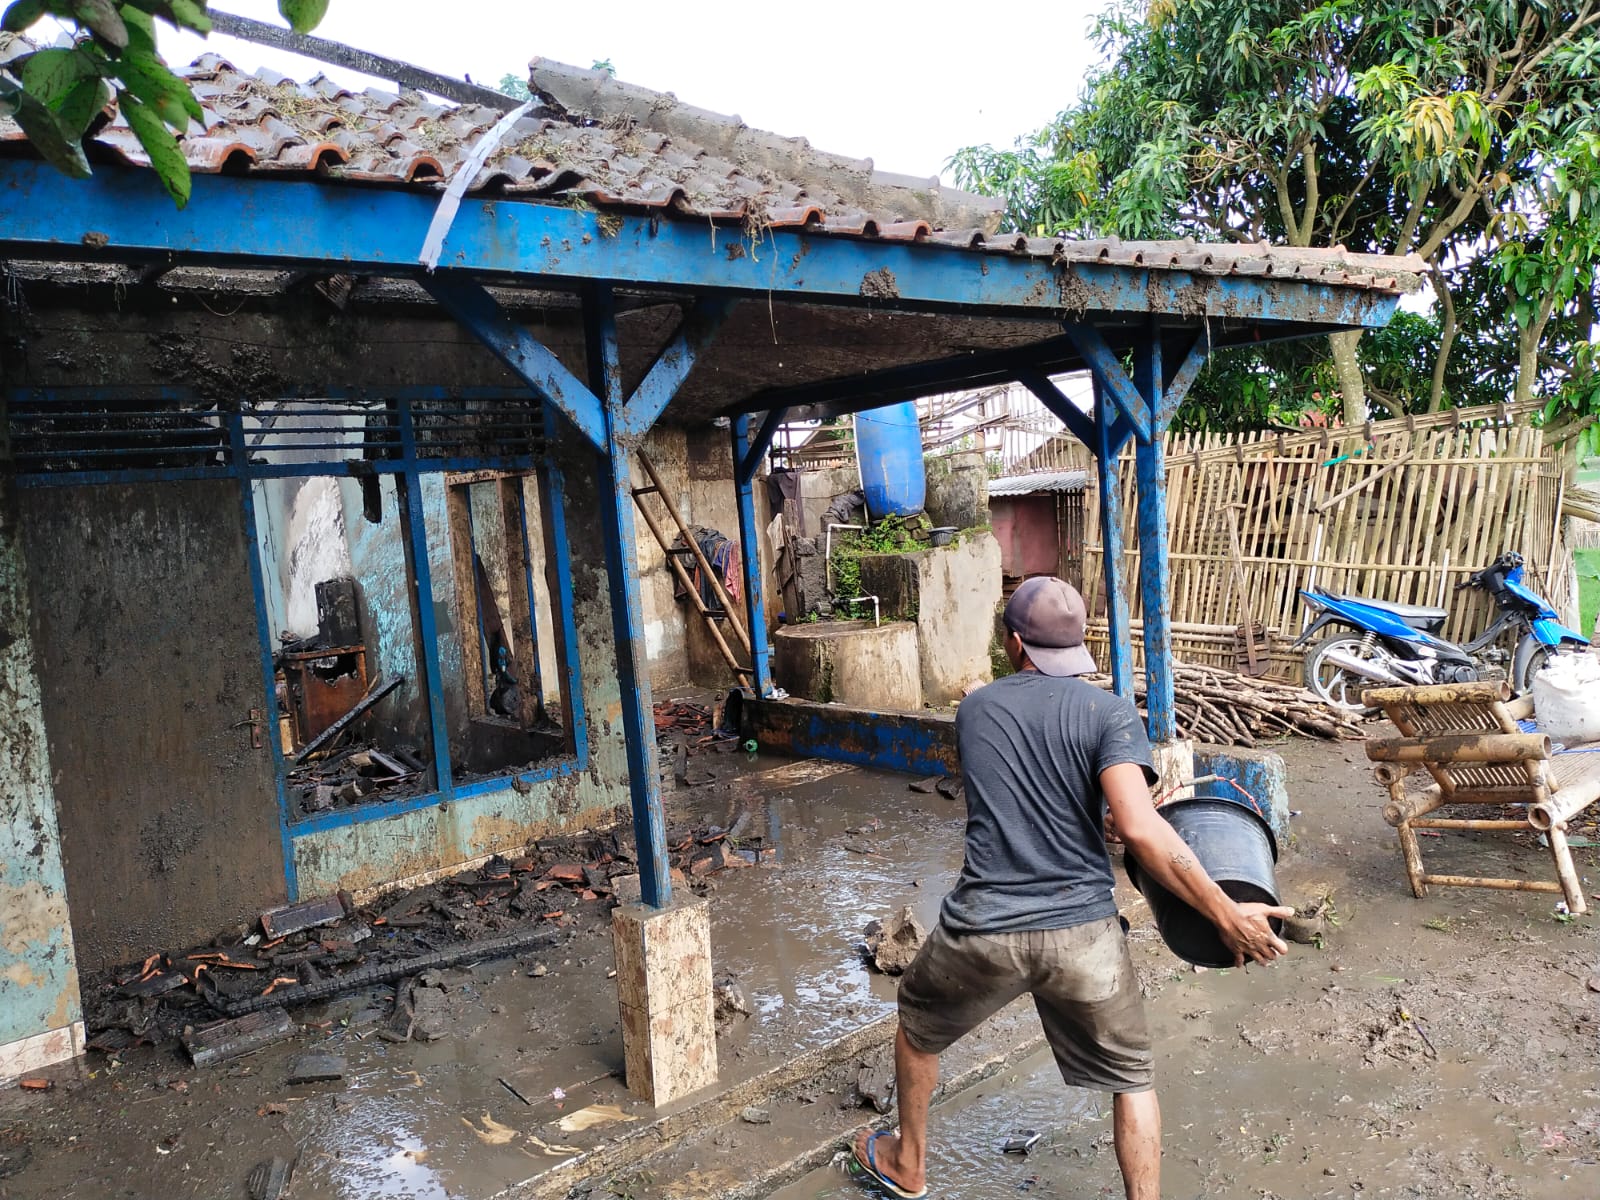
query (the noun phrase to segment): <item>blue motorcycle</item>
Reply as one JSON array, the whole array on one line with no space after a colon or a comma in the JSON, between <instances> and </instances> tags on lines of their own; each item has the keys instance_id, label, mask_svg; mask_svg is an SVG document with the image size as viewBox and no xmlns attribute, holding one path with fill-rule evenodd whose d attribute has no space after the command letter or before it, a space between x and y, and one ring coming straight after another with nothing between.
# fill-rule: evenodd
<instances>
[{"instance_id":1,"label":"blue motorcycle","mask_svg":"<svg viewBox=\"0 0 1600 1200\"><path fill-rule=\"evenodd\" d=\"M1385 602L1310 588L1299 592L1306 605L1320 614L1293 645L1299 649L1326 628L1336 628L1305 655L1304 685L1332 705L1350 711L1363 710L1362 691L1375 686L1410 686L1508 678L1516 693L1525 692L1551 655L1589 646L1588 639L1559 623L1558 615L1544 599L1523 584L1524 557L1511 551L1471 576L1456 589L1471 587L1490 593L1499 610L1493 622L1473 640L1459 646L1438 636L1449 614L1447 609ZM1515 634L1514 650L1508 655L1501 638Z\"/></svg>"}]
</instances>

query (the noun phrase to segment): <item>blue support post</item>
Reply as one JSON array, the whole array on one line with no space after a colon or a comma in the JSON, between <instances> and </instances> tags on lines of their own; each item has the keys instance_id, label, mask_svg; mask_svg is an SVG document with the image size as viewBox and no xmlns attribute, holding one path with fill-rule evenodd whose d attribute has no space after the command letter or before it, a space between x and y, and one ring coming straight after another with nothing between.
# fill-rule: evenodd
<instances>
[{"instance_id":1,"label":"blue support post","mask_svg":"<svg viewBox=\"0 0 1600 1200\"><path fill-rule=\"evenodd\" d=\"M749 444L747 416L741 415L732 418L732 453L738 476L736 480L740 547L746 597L746 608L754 682L758 696L767 697L773 693L769 646L762 594L762 580L752 486L753 464L747 472L743 465L747 457L757 449ZM769 420L763 429L769 443L777 424Z\"/></svg>"},{"instance_id":2,"label":"blue support post","mask_svg":"<svg viewBox=\"0 0 1600 1200\"><path fill-rule=\"evenodd\" d=\"M1170 619L1169 557L1167 540L1165 428L1152 428L1149 436L1136 444L1136 466L1141 593L1147 686L1148 733L1152 742L1171 742L1176 736ZM1135 384L1151 415L1161 412L1164 381L1159 321L1151 319L1144 339L1135 350Z\"/></svg>"},{"instance_id":3,"label":"blue support post","mask_svg":"<svg viewBox=\"0 0 1600 1200\"><path fill-rule=\"evenodd\" d=\"M262 564L253 481L242 477L239 482L249 575L256 616L261 667L266 701L264 727L273 773L275 795L279 812L279 829L287 898L291 904L299 900L296 862L290 828L290 817L281 744L277 731L277 700L276 671L272 636L268 621L264 571ZM242 418L237 411L227 416L231 457L235 463L242 463L248 455Z\"/></svg>"},{"instance_id":4,"label":"blue support post","mask_svg":"<svg viewBox=\"0 0 1600 1200\"><path fill-rule=\"evenodd\" d=\"M602 508L610 602L642 900L658 909L671 903L671 885L657 763L657 747L640 590L630 462L620 429L624 406L614 301L609 287L601 286L585 291L584 322L590 390L602 399L606 437L600 452Z\"/></svg>"},{"instance_id":5,"label":"blue support post","mask_svg":"<svg viewBox=\"0 0 1600 1200\"><path fill-rule=\"evenodd\" d=\"M685 317L679 330L658 355L652 366L629 397L623 411L621 430L629 439L642 438L654 424L691 371L701 351L713 341L732 306L729 300L703 300L698 302Z\"/></svg>"},{"instance_id":6,"label":"blue support post","mask_svg":"<svg viewBox=\"0 0 1600 1200\"><path fill-rule=\"evenodd\" d=\"M1130 613L1123 584L1122 561L1124 555L1123 520L1120 484L1119 455L1130 433L1126 425L1118 421L1115 409L1096 375L1095 379L1096 437L1095 451L1098 462L1098 479L1109 648L1109 670L1115 692L1131 702L1134 697Z\"/></svg>"},{"instance_id":7,"label":"blue support post","mask_svg":"<svg viewBox=\"0 0 1600 1200\"><path fill-rule=\"evenodd\" d=\"M427 693L437 791L445 797L451 794L452 770L438 642L438 634L422 490L422 478L416 455L416 439L410 400L402 399L397 402L402 450L405 514L417 619L419 650Z\"/></svg>"},{"instance_id":8,"label":"blue support post","mask_svg":"<svg viewBox=\"0 0 1600 1200\"><path fill-rule=\"evenodd\" d=\"M421 283L437 301L480 340L546 402L557 408L598 448L608 430L598 397L569 372L554 354L513 321L489 292L477 284L430 275L422 278Z\"/></svg>"},{"instance_id":9,"label":"blue support post","mask_svg":"<svg viewBox=\"0 0 1600 1200\"><path fill-rule=\"evenodd\" d=\"M1120 362L1097 329L1090 325L1068 324L1063 327L1078 349L1085 363L1092 372L1101 391L1110 398L1137 438L1142 442L1149 440L1153 410L1147 406L1145 399L1129 379Z\"/></svg>"}]
</instances>

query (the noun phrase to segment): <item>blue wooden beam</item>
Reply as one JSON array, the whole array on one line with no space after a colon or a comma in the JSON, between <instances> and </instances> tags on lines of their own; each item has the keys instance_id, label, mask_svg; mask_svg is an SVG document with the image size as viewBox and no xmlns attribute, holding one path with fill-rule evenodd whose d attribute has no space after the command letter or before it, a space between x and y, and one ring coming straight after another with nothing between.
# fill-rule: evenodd
<instances>
[{"instance_id":1,"label":"blue wooden beam","mask_svg":"<svg viewBox=\"0 0 1600 1200\"><path fill-rule=\"evenodd\" d=\"M757 694L762 697L770 697L774 691L763 599L763 580L760 567L759 536L755 517L751 473L743 473L742 464L736 485L740 546L754 682ZM738 414L731 421L733 456L737 464L749 451L749 418Z\"/></svg>"},{"instance_id":2,"label":"blue wooden beam","mask_svg":"<svg viewBox=\"0 0 1600 1200\"><path fill-rule=\"evenodd\" d=\"M1174 683L1170 622L1171 608L1166 499L1165 426L1160 426L1136 444L1137 522L1140 556L1140 574L1147 691L1147 723L1152 742L1171 742L1176 736ZM1135 384L1151 414L1161 413L1164 408L1161 330L1159 320L1151 318L1144 340L1135 348Z\"/></svg>"},{"instance_id":3,"label":"blue wooden beam","mask_svg":"<svg viewBox=\"0 0 1600 1200\"><path fill-rule=\"evenodd\" d=\"M1096 450L1109 648L1109 671L1115 693L1132 702L1135 695L1134 691L1130 612L1124 585L1122 568L1125 551L1119 460L1121 450L1133 431L1119 415L1097 378L1095 384Z\"/></svg>"},{"instance_id":4,"label":"blue wooden beam","mask_svg":"<svg viewBox=\"0 0 1600 1200\"><path fill-rule=\"evenodd\" d=\"M1128 377L1121 364L1098 330L1089 325L1069 323L1064 328L1078 349L1085 363L1093 373L1104 394L1109 397L1131 428L1135 437L1142 442L1149 440L1151 411Z\"/></svg>"},{"instance_id":5,"label":"blue wooden beam","mask_svg":"<svg viewBox=\"0 0 1600 1200\"><path fill-rule=\"evenodd\" d=\"M959 309L1060 317L1069 281L1072 307L1090 314L1166 314L1182 320L1302 323L1324 331L1386 324L1399 297L1365 288L1247 276L1220 276L1098 263L1055 264L1048 258L842 237L804 231L768 230L760 255L731 253L743 230L693 221L619 215L530 200L475 198L458 212L440 259L450 274L465 272L503 281L579 284L591 280L658 286L691 294L719 291L905 309ZM438 200L435 192L197 174L190 204L177 211L150 170L101 165L91 180L69 180L41 162L0 160L5 219L0 226L0 257L213 263L412 276Z\"/></svg>"},{"instance_id":6,"label":"blue wooden beam","mask_svg":"<svg viewBox=\"0 0 1600 1200\"><path fill-rule=\"evenodd\" d=\"M416 433L410 401L398 402L399 423L405 472L396 481L404 487L399 491L406 524L406 545L424 681L428 703L436 788L441 794L449 795L452 787L453 771L450 755L438 630L425 516L422 478L416 456Z\"/></svg>"},{"instance_id":7,"label":"blue wooden beam","mask_svg":"<svg viewBox=\"0 0 1600 1200\"><path fill-rule=\"evenodd\" d=\"M1077 350L1066 335L1045 337L1027 346L955 355L932 361L880 369L860 375L761 391L735 406L733 411L753 414L782 407L790 410L790 420L811 420L844 415L941 392L1011 382L1021 368L1030 367L1049 372L1079 361ZM1053 322L1040 330L1056 328Z\"/></svg>"},{"instance_id":8,"label":"blue wooden beam","mask_svg":"<svg viewBox=\"0 0 1600 1200\"><path fill-rule=\"evenodd\" d=\"M607 430L601 403L550 351L513 320L481 285L436 274L422 277L421 283L430 294L540 396L559 410L595 447L603 449Z\"/></svg>"},{"instance_id":9,"label":"blue wooden beam","mask_svg":"<svg viewBox=\"0 0 1600 1200\"><path fill-rule=\"evenodd\" d=\"M1045 372L1025 368L1017 372L1017 380L1030 390L1067 428L1092 453L1098 453L1097 430L1095 419L1083 413L1057 386Z\"/></svg>"},{"instance_id":10,"label":"blue wooden beam","mask_svg":"<svg viewBox=\"0 0 1600 1200\"><path fill-rule=\"evenodd\" d=\"M653 365L628 399L623 411L622 433L632 442L641 439L655 423L693 368L699 354L716 336L731 309L729 301L703 300L696 304L685 317L679 330L658 355Z\"/></svg>"},{"instance_id":11,"label":"blue wooden beam","mask_svg":"<svg viewBox=\"0 0 1600 1200\"><path fill-rule=\"evenodd\" d=\"M603 396L605 431L600 443L601 505L622 722L625 734L630 796L643 901L658 908L670 904L671 884L658 771L658 755L640 587L629 450L615 431L622 419L624 407L614 302L610 289L599 285L584 297L584 327L590 384L595 395Z\"/></svg>"},{"instance_id":12,"label":"blue wooden beam","mask_svg":"<svg viewBox=\"0 0 1600 1200\"><path fill-rule=\"evenodd\" d=\"M789 419L789 409L779 408L768 411L754 437L746 447L736 436L733 450L736 468L736 482L741 484L753 478L779 427ZM748 420L743 416L734 418L735 423Z\"/></svg>"},{"instance_id":13,"label":"blue wooden beam","mask_svg":"<svg viewBox=\"0 0 1600 1200\"><path fill-rule=\"evenodd\" d=\"M1153 427L1163 433L1169 427L1190 388L1207 361L1210 349L1209 339L1204 331L1195 340L1185 354L1181 363L1166 381L1159 411L1155 412Z\"/></svg>"}]
</instances>

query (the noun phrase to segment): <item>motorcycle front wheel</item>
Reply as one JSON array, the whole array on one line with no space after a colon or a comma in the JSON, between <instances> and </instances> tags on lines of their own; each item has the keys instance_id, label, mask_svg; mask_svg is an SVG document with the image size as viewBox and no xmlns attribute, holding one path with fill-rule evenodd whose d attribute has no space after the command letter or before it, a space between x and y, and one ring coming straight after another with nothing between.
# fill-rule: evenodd
<instances>
[{"instance_id":1,"label":"motorcycle front wheel","mask_svg":"<svg viewBox=\"0 0 1600 1200\"><path fill-rule=\"evenodd\" d=\"M1511 681L1516 694L1522 695L1528 692L1536 675L1556 656L1570 652L1570 647L1566 645L1551 647L1541 642L1531 634L1525 634L1516 647L1512 666Z\"/></svg>"},{"instance_id":2,"label":"motorcycle front wheel","mask_svg":"<svg viewBox=\"0 0 1600 1200\"><path fill-rule=\"evenodd\" d=\"M1319 642L1306 655L1304 669L1304 685L1327 703L1346 712L1359 713L1368 710L1362 699L1363 690L1385 686L1384 682L1359 674L1340 664L1329 660L1330 653L1339 652L1350 658L1382 664L1389 658L1388 653L1379 646L1368 648L1364 637L1348 633L1335 633Z\"/></svg>"}]
</instances>

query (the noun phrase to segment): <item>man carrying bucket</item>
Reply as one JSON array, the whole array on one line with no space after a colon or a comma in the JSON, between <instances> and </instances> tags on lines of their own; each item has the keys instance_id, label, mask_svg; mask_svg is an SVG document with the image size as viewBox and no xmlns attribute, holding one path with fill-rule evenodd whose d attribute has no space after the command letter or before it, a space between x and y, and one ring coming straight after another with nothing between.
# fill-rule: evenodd
<instances>
[{"instance_id":1,"label":"man carrying bucket","mask_svg":"<svg viewBox=\"0 0 1600 1200\"><path fill-rule=\"evenodd\" d=\"M1210 920L1235 963L1270 962L1287 951L1268 920L1292 916L1292 909L1232 901L1209 877L1188 846L1152 806L1148 785L1156 779L1144 726L1132 703L1077 678L1096 669L1084 646L1085 606L1076 589L1056 577L1026 579L1007 604L1005 649L1016 673L973 692L960 706L955 728L968 805L964 866L936 927L901 981L896 1056L899 1134L861 1132L855 1142L855 1163L870 1181L907 1200L925 1195L926 1124L941 1052L1021 994L1030 993L1066 1084L1112 1093L1115 1146L1128 1200L1158 1200L1160 1192L1160 1112L1153 1087L1151 1045L1138 983L1115 902L1105 833L1108 819L1147 875Z\"/></svg>"}]
</instances>

